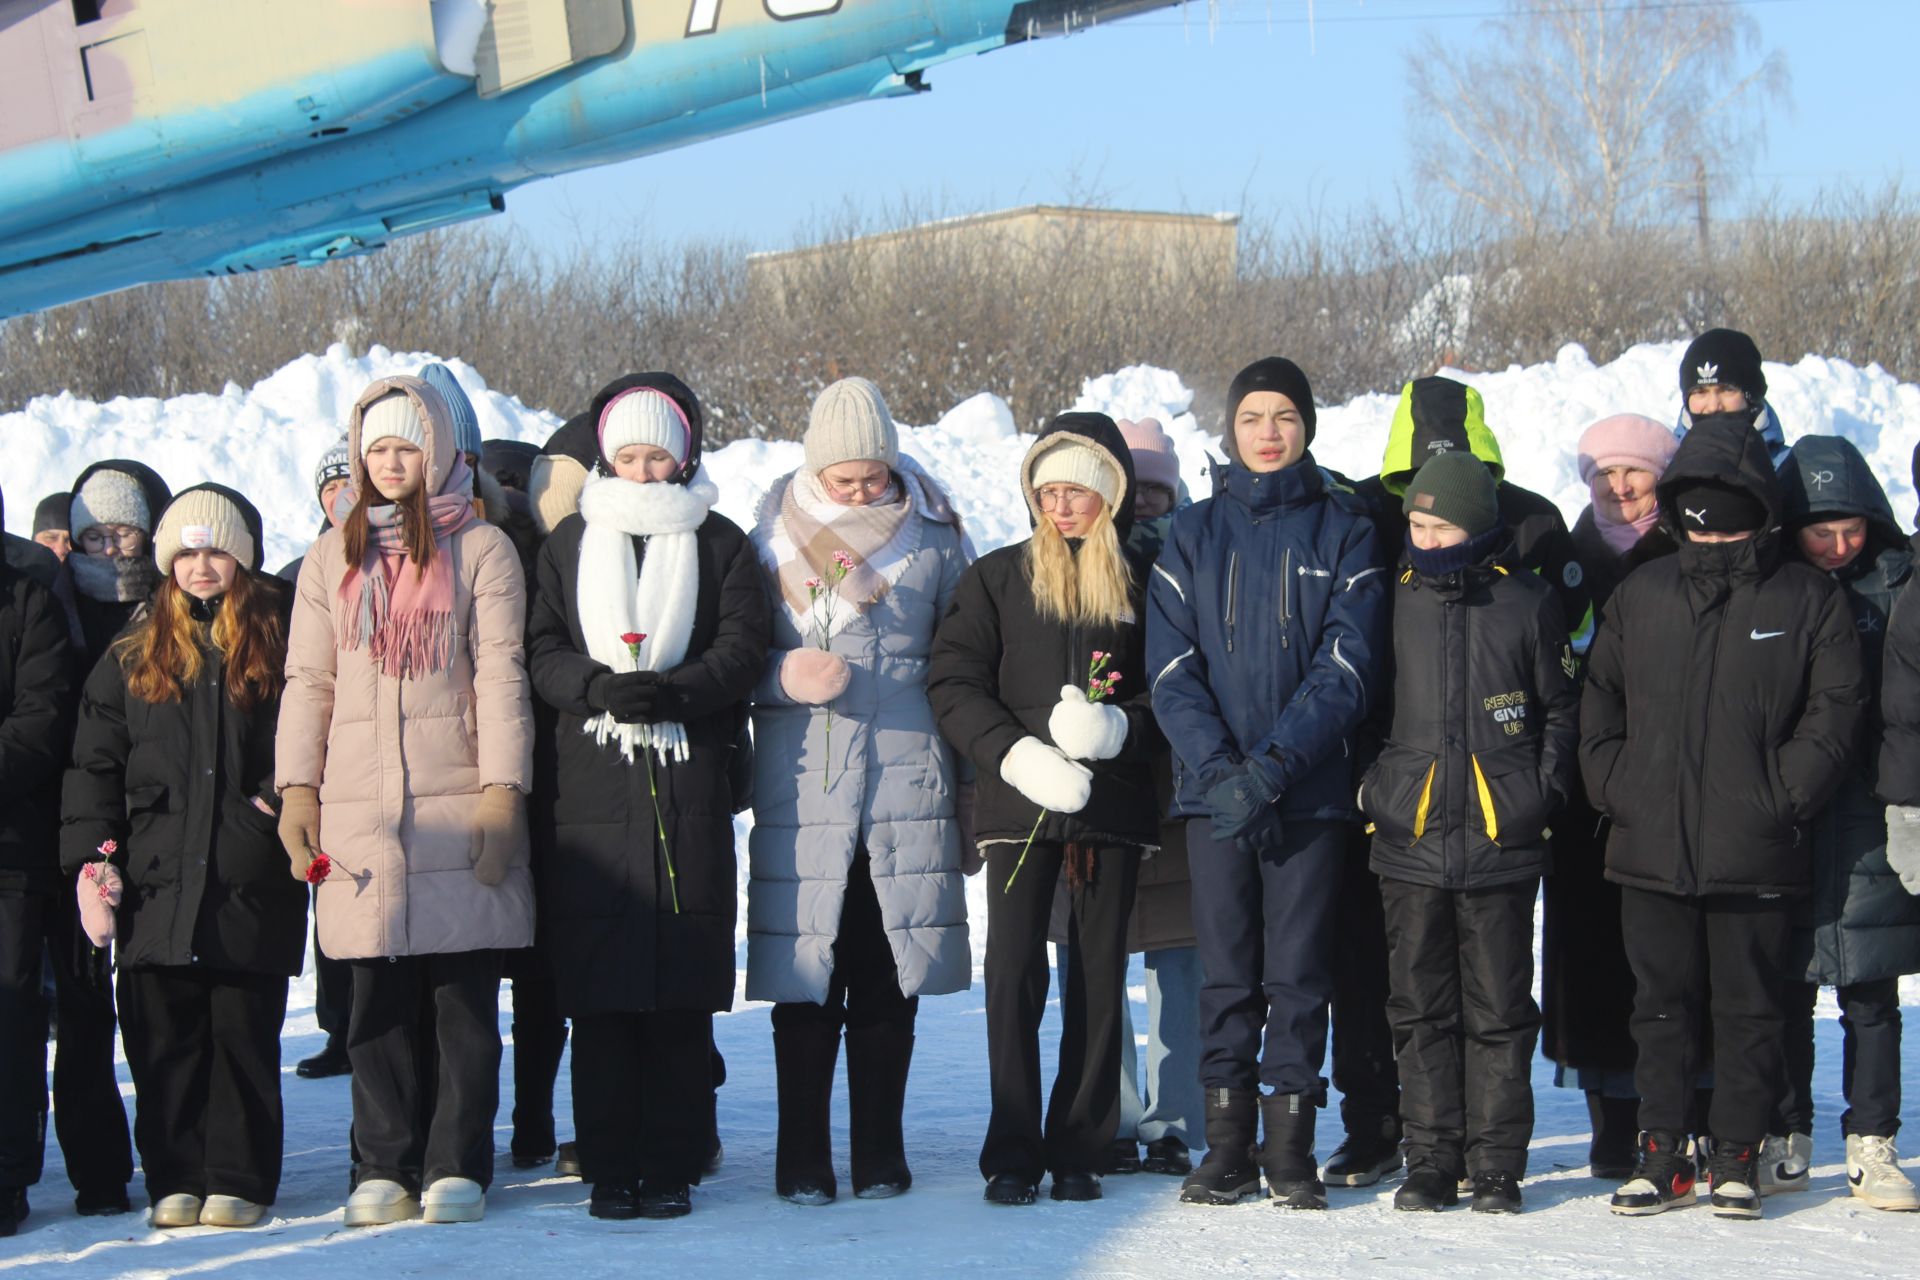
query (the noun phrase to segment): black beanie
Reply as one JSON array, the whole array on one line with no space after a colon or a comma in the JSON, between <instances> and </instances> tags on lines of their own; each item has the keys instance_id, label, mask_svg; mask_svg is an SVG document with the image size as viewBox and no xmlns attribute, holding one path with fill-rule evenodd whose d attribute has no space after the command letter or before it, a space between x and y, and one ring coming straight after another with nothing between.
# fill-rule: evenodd
<instances>
[{"instance_id":1,"label":"black beanie","mask_svg":"<svg viewBox=\"0 0 1920 1280\"><path fill-rule=\"evenodd\" d=\"M31 532L36 535L50 530L68 530L72 495L68 491L48 495L41 500L35 510Z\"/></svg>"},{"instance_id":2,"label":"black beanie","mask_svg":"<svg viewBox=\"0 0 1920 1280\"><path fill-rule=\"evenodd\" d=\"M1767 513L1764 502L1743 488L1716 481L1703 481L1673 493L1673 500L1681 529L1686 532L1733 533L1758 531L1766 521Z\"/></svg>"},{"instance_id":3,"label":"black beanie","mask_svg":"<svg viewBox=\"0 0 1920 1280\"><path fill-rule=\"evenodd\" d=\"M1409 483L1401 503L1404 514L1423 513L1457 526L1473 537L1492 531L1501 521L1495 480L1489 468L1471 453L1462 450L1439 453L1424 464Z\"/></svg>"},{"instance_id":4,"label":"black beanie","mask_svg":"<svg viewBox=\"0 0 1920 1280\"><path fill-rule=\"evenodd\" d=\"M1715 385L1733 386L1744 392L1756 412L1767 391L1760 353L1752 338L1741 332L1720 327L1703 333L1690 344L1681 361L1679 379L1683 396L1700 386Z\"/></svg>"},{"instance_id":5,"label":"black beanie","mask_svg":"<svg viewBox=\"0 0 1920 1280\"><path fill-rule=\"evenodd\" d=\"M1227 398L1227 424L1222 443L1235 464L1240 463L1233 426L1240 403L1249 394L1260 391L1278 392L1290 399L1302 417L1306 445L1311 447L1316 429L1316 413L1310 384L1304 372L1292 361L1281 357L1268 357L1256 361L1241 370L1231 381Z\"/></svg>"}]
</instances>

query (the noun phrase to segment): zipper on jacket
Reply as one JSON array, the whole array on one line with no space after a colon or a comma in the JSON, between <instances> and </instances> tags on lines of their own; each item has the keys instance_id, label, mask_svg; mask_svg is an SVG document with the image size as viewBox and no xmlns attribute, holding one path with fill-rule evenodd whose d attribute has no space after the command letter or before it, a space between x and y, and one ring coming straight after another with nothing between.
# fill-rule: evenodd
<instances>
[{"instance_id":1,"label":"zipper on jacket","mask_svg":"<svg viewBox=\"0 0 1920 1280\"><path fill-rule=\"evenodd\" d=\"M1476 753L1471 756L1479 803L1483 817L1485 832L1490 842L1498 846L1499 823L1488 783Z\"/></svg>"},{"instance_id":2,"label":"zipper on jacket","mask_svg":"<svg viewBox=\"0 0 1920 1280\"><path fill-rule=\"evenodd\" d=\"M1722 645L1727 631L1726 622L1732 608L1733 601L1731 591L1719 617L1708 678L1705 683L1707 703L1702 720L1702 746L1700 756L1700 776L1703 780L1709 776L1708 756L1713 740L1711 733L1711 720L1715 682ZM1688 863L1692 873L1693 884L1689 887L1683 885L1681 878L1676 874L1675 891L1682 893L1699 893L1702 881L1700 853L1707 807L1703 802L1697 815L1694 837L1688 850Z\"/></svg>"},{"instance_id":3,"label":"zipper on jacket","mask_svg":"<svg viewBox=\"0 0 1920 1280\"><path fill-rule=\"evenodd\" d=\"M1437 757L1430 765L1423 786L1414 819L1413 834L1416 841L1423 837L1429 814L1433 787L1438 761Z\"/></svg>"},{"instance_id":4,"label":"zipper on jacket","mask_svg":"<svg viewBox=\"0 0 1920 1280\"><path fill-rule=\"evenodd\" d=\"M1290 647L1289 629L1290 625L1290 603L1291 583L1293 576L1290 548L1283 555L1283 568L1282 579L1283 589L1280 613L1280 637L1283 649Z\"/></svg>"},{"instance_id":5,"label":"zipper on jacket","mask_svg":"<svg viewBox=\"0 0 1920 1280\"><path fill-rule=\"evenodd\" d=\"M1237 551L1230 552L1227 579L1227 590L1224 621L1226 629L1226 649L1230 654L1233 650L1233 640L1236 617L1237 591Z\"/></svg>"}]
</instances>

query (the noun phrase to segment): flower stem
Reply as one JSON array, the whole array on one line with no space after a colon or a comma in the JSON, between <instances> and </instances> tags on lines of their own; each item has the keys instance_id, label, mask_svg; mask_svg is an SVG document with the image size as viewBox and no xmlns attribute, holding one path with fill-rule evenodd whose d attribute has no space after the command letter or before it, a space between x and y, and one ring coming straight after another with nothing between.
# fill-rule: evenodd
<instances>
[{"instance_id":1,"label":"flower stem","mask_svg":"<svg viewBox=\"0 0 1920 1280\"><path fill-rule=\"evenodd\" d=\"M1043 808L1036 817L1035 823L1022 850L1019 858L1003 889L1004 893L1010 893L1014 881L1022 867L1047 811Z\"/></svg>"},{"instance_id":2,"label":"flower stem","mask_svg":"<svg viewBox=\"0 0 1920 1280\"><path fill-rule=\"evenodd\" d=\"M677 875L673 864L659 804L653 764L653 754L650 747L644 747L650 794L656 826L667 868L673 912L679 915L680 909L677 894Z\"/></svg>"}]
</instances>

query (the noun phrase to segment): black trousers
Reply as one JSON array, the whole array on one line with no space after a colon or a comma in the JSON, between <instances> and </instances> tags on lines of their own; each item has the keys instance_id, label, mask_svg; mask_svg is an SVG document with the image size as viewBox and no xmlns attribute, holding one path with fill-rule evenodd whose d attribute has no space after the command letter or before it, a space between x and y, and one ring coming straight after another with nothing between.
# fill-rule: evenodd
<instances>
[{"instance_id":1,"label":"black trousers","mask_svg":"<svg viewBox=\"0 0 1920 1280\"><path fill-rule=\"evenodd\" d=\"M338 1043L344 1045L349 1027L352 1004L352 967L350 962L332 959L325 954L319 942L316 903L313 928L313 950L315 961L315 1014L318 1025L327 1035L329 1044Z\"/></svg>"},{"instance_id":2,"label":"black trousers","mask_svg":"<svg viewBox=\"0 0 1920 1280\"><path fill-rule=\"evenodd\" d=\"M1399 1063L1401 1113L1409 1168L1428 1165L1454 1177L1493 1171L1524 1177L1535 1117L1530 1070L1541 1020L1532 992L1533 911L1539 880L1474 890L1448 890L1384 878L1380 881L1391 943L1389 1015Z\"/></svg>"},{"instance_id":3,"label":"black trousers","mask_svg":"<svg viewBox=\"0 0 1920 1280\"><path fill-rule=\"evenodd\" d=\"M1901 1100L1901 1016L1897 977L1836 987L1842 1035L1842 1087L1847 1106L1840 1119L1844 1135L1892 1137L1898 1133ZM1787 1086L1777 1133L1811 1133L1813 1124L1814 1012L1820 986L1809 983L1790 983L1785 990Z\"/></svg>"},{"instance_id":4,"label":"black trousers","mask_svg":"<svg viewBox=\"0 0 1920 1280\"><path fill-rule=\"evenodd\" d=\"M443 1177L465 1177L490 1186L493 1166L493 1125L497 1109L502 1045L497 1022L501 959L497 950L352 961L354 995L347 1049L352 1063L353 1135L358 1151L357 1180L387 1179L416 1191Z\"/></svg>"},{"instance_id":5,"label":"black trousers","mask_svg":"<svg viewBox=\"0 0 1920 1280\"><path fill-rule=\"evenodd\" d=\"M117 982L122 1035L136 1094L135 1139L150 1200L173 1194L236 1196L260 1204L274 1203L281 1174L284 1126L280 1080L280 1040L290 981L283 976L183 967L123 968Z\"/></svg>"},{"instance_id":6,"label":"black trousers","mask_svg":"<svg viewBox=\"0 0 1920 1280\"><path fill-rule=\"evenodd\" d=\"M1212 837L1209 819L1190 820L1188 836L1195 930L1205 979L1200 993L1201 1081L1204 1087L1252 1090L1263 1084L1274 1094L1303 1094L1323 1103L1326 1084L1320 1073L1325 1057L1332 978L1332 939L1347 824L1328 822L1287 823L1280 852L1256 858Z\"/></svg>"},{"instance_id":7,"label":"black trousers","mask_svg":"<svg viewBox=\"0 0 1920 1280\"><path fill-rule=\"evenodd\" d=\"M1376 1135L1399 1121L1399 1088L1394 1037L1386 1014L1389 986L1387 933L1380 880L1367 866L1372 840L1358 824L1346 827L1346 843L1333 934L1333 994L1331 1006L1332 1081L1341 1095L1340 1110L1345 1131L1351 1136Z\"/></svg>"},{"instance_id":8,"label":"black trousers","mask_svg":"<svg viewBox=\"0 0 1920 1280\"><path fill-rule=\"evenodd\" d=\"M503 974L511 984L513 1071L512 1149L516 1155L537 1156L552 1151L555 1146L554 1087L568 1037L567 1022L558 1005L557 984L546 956L537 946L503 954Z\"/></svg>"},{"instance_id":9,"label":"black trousers","mask_svg":"<svg viewBox=\"0 0 1920 1280\"><path fill-rule=\"evenodd\" d=\"M1625 887L1622 896L1623 934L1637 986L1632 1025L1637 1051L1635 1083L1641 1098L1640 1128L1687 1134L1701 1055L1703 1019L1711 1017L1711 1060L1715 1083L1706 1126L1715 1140L1758 1145L1766 1134L1786 1087L1784 994L1788 981L1792 904L1786 900L1733 895L1683 897Z\"/></svg>"},{"instance_id":10,"label":"black trousers","mask_svg":"<svg viewBox=\"0 0 1920 1280\"><path fill-rule=\"evenodd\" d=\"M834 944L834 965L825 1002L776 1002L770 1016L774 1031L812 1027L855 1030L894 1024L911 1033L917 1015L918 997L905 997L900 990L894 953L887 936L871 874L869 855L862 849L852 861L848 875L838 935Z\"/></svg>"},{"instance_id":11,"label":"black trousers","mask_svg":"<svg viewBox=\"0 0 1920 1280\"><path fill-rule=\"evenodd\" d=\"M132 1145L114 1066L115 1010L105 956L95 951L81 934L73 893L56 894L0 889L0 1188L36 1184L42 1174L48 1103L46 1060L48 1008L43 986L43 956L52 958L58 1033L52 1085L54 1123L71 1185L85 1198L122 1195L133 1173Z\"/></svg>"},{"instance_id":12,"label":"black trousers","mask_svg":"<svg viewBox=\"0 0 1920 1280\"><path fill-rule=\"evenodd\" d=\"M1070 892L1069 973L1060 1001L1062 1028L1056 1076L1042 1120L1039 1033L1049 986L1047 935L1055 888L1061 878L1064 847L1061 843L1034 841L1016 877L1022 844L996 843L987 848L988 935L985 960L986 1010L992 1111L978 1163L984 1177L1012 1174L1037 1182L1045 1172L1092 1172L1103 1168L1119 1122L1120 1020L1127 957L1126 932L1138 869L1139 849L1122 845L1094 850L1092 879Z\"/></svg>"},{"instance_id":13,"label":"black trousers","mask_svg":"<svg viewBox=\"0 0 1920 1280\"><path fill-rule=\"evenodd\" d=\"M713 1079L712 1013L686 1010L589 1014L573 1018L572 1083L577 1147L586 1181L616 1183L650 1180L698 1184L712 1144Z\"/></svg>"}]
</instances>

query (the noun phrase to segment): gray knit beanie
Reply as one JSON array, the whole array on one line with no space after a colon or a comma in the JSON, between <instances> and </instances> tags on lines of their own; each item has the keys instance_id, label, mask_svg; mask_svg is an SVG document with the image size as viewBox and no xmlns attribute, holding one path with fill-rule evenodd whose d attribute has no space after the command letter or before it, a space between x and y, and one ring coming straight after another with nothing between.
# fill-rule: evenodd
<instances>
[{"instance_id":1,"label":"gray knit beanie","mask_svg":"<svg viewBox=\"0 0 1920 1280\"><path fill-rule=\"evenodd\" d=\"M831 384L820 393L813 404L804 440L806 468L816 474L828 467L852 461L879 461L891 469L898 465L898 430L879 388L866 378L848 377Z\"/></svg>"},{"instance_id":2,"label":"gray knit beanie","mask_svg":"<svg viewBox=\"0 0 1920 1280\"><path fill-rule=\"evenodd\" d=\"M1453 524L1473 537L1493 530L1500 520L1496 486L1492 473L1484 463L1466 450L1450 450L1436 455L1423 465L1407 486L1402 505L1405 514L1422 513Z\"/></svg>"},{"instance_id":3,"label":"gray knit beanie","mask_svg":"<svg viewBox=\"0 0 1920 1280\"><path fill-rule=\"evenodd\" d=\"M121 525L135 527L150 533L153 527L153 514L149 509L146 494L138 480L127 472L104 466L88 477L81 489L72 499L69 530L76 543L87 530L97 526Z\"/></svg>"}]
</instances>

